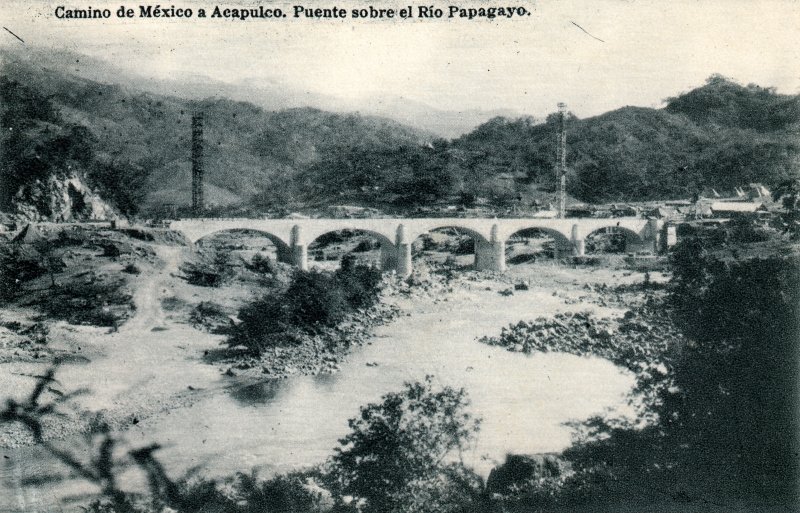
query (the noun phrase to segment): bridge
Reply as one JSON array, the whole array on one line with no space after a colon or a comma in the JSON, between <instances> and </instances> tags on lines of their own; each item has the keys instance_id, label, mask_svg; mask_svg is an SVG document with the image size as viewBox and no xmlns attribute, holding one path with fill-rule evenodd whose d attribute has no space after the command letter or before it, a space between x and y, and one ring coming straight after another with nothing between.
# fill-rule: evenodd
<instances>
[{"instance_id":1,"label":"bridge","mask_svg":"<svg viewBox=\"0 0 800 513\"><path fill-rule=\"evenodd\" d=\"M480 218L381 218L359 219L260 219L238 218L191 218L170 222L170 229L183 233L192 243L218 232L244 230L259 232L271 240L277 247L279 261L291 263L305 270L308 266L307 246L320 236L341 230L361 231L373 235L381 244L381 267L385 270L396 270L399 275L408 276L412 271L411 245L417 237L440 228L456 228L471 236L475 243L475 268L502 271L506 270L505 251L506 241L517 232L529 229L537 229L551 236L555 242L556 256L584 255L586 237L595 232L611 229L625 234L628 244L641 249L658 250L663 221L629 217L596 219L592 218L565 219L519 218L484 219Z\"/></svg>"}]
</instances>

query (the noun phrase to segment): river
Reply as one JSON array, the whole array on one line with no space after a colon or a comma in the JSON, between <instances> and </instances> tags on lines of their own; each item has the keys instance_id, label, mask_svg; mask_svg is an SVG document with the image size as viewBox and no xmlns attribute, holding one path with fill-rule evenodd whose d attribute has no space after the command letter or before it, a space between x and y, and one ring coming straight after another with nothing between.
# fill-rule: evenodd
<instances>
[{"instance_id":1,"label":"river","mask_svg":"<svg viewBox=\"0 0 800 513\"><path fill-rule=\"evenodd\" d=\"M145 419L124 432L126 443L136 446L157 442L164 446L159 456L173 476L197 466L205 476L218 477L256 468L262 476L323 463L348 429L347 420L357 414L360 406L377 400L387 392L400 390L404 381L421 380L432 374L437 384L466 388L472 402L471 411L484 420L474 450L466 456L466 462L484 476L509 453L534 453L560 451L569 445L573 429L564 424L615 409L618 415L630 414L626 399L634 383L633 375L605 360L554 353L524 355L477 343L476 336L496 334L506 324L569 308L584 309L588 306L567 306L546 287L504 297L478 284L455 295L401 305L408 314L376 330L372 344L356 349L338 373L273 380L257 385L221 387L186 405ZM75 483L22 486L25 477L46 475L54 469L52 461L31 448L4 451L4 464L0 468L5 486L0 511L54 511L61 498L82 491ZM122 480L136 481L133 474ZM194 339L207 336L197 332Z\"/></svg>"}]
</instances>

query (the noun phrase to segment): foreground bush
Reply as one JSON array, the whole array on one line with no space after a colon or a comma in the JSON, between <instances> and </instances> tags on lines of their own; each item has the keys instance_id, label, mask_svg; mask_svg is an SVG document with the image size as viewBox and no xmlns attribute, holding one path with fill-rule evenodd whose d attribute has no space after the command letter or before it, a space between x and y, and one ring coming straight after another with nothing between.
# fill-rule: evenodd
<instances>
[{"instance_id":1,"label":"foreground bush","mask_svg":"<svg viewBox=\"0 0 800 513\"><path fill-rule=\"evenodd\" d=\"M385 395L382 403L363 406L359 416L348 421L352 432L340 441L341 445L332 459L330 473L331 487L338 498L353 497L350 507L358 506L358 510L369 513L412 512L445 512L478 509L483 497L483 486L480 478L452 457L468 448L479 429L480 422L467 411L469 403L465 391L446 387L436 391L433 386L429 375L424 382L407 383L402 391Z\"/></svg>"},{"instance_id":2,"label":"foreground bush","mask_svg":"<svg viewBox=\"0 0 800 513\"><path fill-rule=\"evenodd\" d=\"M158 458L159 445L152 445L124 450L122 441L102 421L83 439L87 445L80 448L52 441L45 429L50 417L62 415L62 408L79 392L55 394L53 401L47 402L48 390L57 385L54 369L49 369L38 381L30 395L23 401L6 399L4 409L0 410L0 426L11 423L21 425L29 431L38 445L70 470L68 479L89 482L97 489L95 499L82 510L92 513L257 513L268 512L297 513L392 512L415 513L476 512L490 510L481 479L452 457L472 443L480 422L466 411L469 404L465 391L446 387L434 389L430 375L424 382L407 383L402 391L385 395L382 402L362 407L360 416L349 421L352 432L341 441L341 446L327 464L320 469L278 475L268 479L261 479L254 473L241 472L216 482L189 474L179 479L171 478ZM126 491L122 475L129 476L132 471L141 474L147 484L144 490L137 492Z\"/></svg>"},{"instance_id":3,"label":"foreground bush","mask_svg":"<svg viewBox=\"0 0 800 513\"><path fill-rule=\"evenodd\" d=\"M5 301L10 299L20 292L23 282L34 279L47 273L47 269L37 251L31 250L25 251L17 246L5 245L0 248L0 301Z\"/></svg>"},{"instance_id":4,"label":"foreground bush","mask_svg":"<svg viewBox=\"0 0 800 513\"><path fill-rule=\"evenodd\" d=\"M231 263L227 253L220 251L215 251L210 255L203 253L200 254L201 259L196 262L188 262L183 264L180 269L187 282L193 285L207 287L220 287L232 276Z\"/></svg>"}]
</instances>

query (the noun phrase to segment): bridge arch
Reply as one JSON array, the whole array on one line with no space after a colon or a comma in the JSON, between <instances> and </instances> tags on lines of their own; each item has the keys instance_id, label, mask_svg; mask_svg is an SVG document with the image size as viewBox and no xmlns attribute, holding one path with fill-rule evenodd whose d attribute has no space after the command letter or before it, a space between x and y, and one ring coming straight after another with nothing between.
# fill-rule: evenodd
<instances>
[{"instance_id":1,"label":"bridge arch","mask_svg":"<svg viewBox=\"0 0 800 513\"><path fill-rule=\"evenodd\" d=\"M252 234L262 236L270 241L276 247L276 257L277 261L287 263L293 263L291 247L281 238L274 234L262 229L244 228L221 228L216 230L205 233L193 242L193 246L200 246L217 236L228 233L233 233Z\"/></svg>"},{"instance_id":2,"label":"bridge arch","mask_svg":"<svg viewBox=\"0 0 800 513\"><path fill-rule=\"evenodd\" d=\"M475 228L466 226L459 223L457 219L453 219L452 224L445 221L425 226L424 230L418 233L413 234L415 240L424 235L443 230L451 229L463 232L471 237L476 243L481 242L488 243L489 241L485 234L482 233Z\"/></svg>"},{"instance_id":3,"label":"bridge arch","mask_svg":"<svg viewBox=\"0 0 800 513\"><path fill-rule=\"evenodd\" d=\"M590 241L598 236L606 235L613 236L615 235L622 236L622 246L618 252L624 252L631 248L642 248L645 244L644 238L637 232L627 227L616 224L611 224L595 228L584 236L587 243L586 248L587 253L596 252L597 249Z\"/></svg>"},{"instance_id":4,"label":"bridge arch","mask_svg":"<svg viewBox=\"0 0 800 513\"><path fill-rule=\"evenodd\" d=\"M554 228L545 227L536 225L515 227L515 231L507 236L505 240L506 250L506 263L515 263L514 259L524 261L527 259L515 257L522 257L526 253L521 253L517 255L513 255L513 246L515 241L515 237L538 234L542 234L552 239L552 244L553 258L558 258L565 254L571 254L573 247L572 241L560 231Z\"/></svg>"},{"instance_id":5,"label":"bridge arch","mask_svg":"<svg viewBox=\"0 0 800 513\"><path fill-rule=\"evenodd\" d=\"M427 248L427 241L432 239L435 234L450 230L456 232L451 236L465 236L469 238L469 242L463 241L456 241L454 246L449 246L444 252L455 256L462 255L472 254L473 258L470 264L479 269L487 267L485 260L486 247L491 245L486 236L475 229L470 227L466 227L454 220L454 223L443 222L428 226L423 230L415 234L414 238L410 240L411 245L419 252L418 245L422 244L422 251L426 251L433 248Z\"/></svg>"},{"instance_id":6,"label":"bridge arch","mask_svg":"<svg viewBox=\"0 0 800 513\"><path fill-rule=\"evenodd\" d=\"M538 229L550 235L567 249L567 241L575 255L583 255L585 247L585 234L594 232L600 228L617 227L625 233L628 241L634 244L647 243L642 247L656 249L661 233L662 221L633 218L607 219L587 218L577 219L513 218L435 218L293 219L214 218L206 219L191 218L171 221L169 227L184 234L189 241L193 242L222 230L249 229L274 237L270 240L281 249L281 259L288 260L302 269L307 267L307 240L313 240L327 232L347 229L365 231L378 238L383 247L390 249L387 253L387 260L394 262L393 266L381 265L385 269L395 268L399 274L406 276L412 272L411 243L421 235L443 228L454 228L469 236L474 242L477 268L501 271L505 269L505 243L512 234L527 228Z\"/></svg>"},{"instance_id":7,"label":"bridge arch","mask_svg":"<svg viewBox=\"0 0 800 513\"><path fill-rule=\"evenodd\" d=\"M309 254L309 259L313 258L318 259L326 259L323 250L318 248L319 243L329 237L333 236L337 234L342 234L346 238L358 237L360 235L366 235L378 242L381 253L378 260L381 270L388 270L396 267L396 250L393 241L384 234L374 230L363 228L358 228L342 227L344 228L331 229L318 233L313 234L313 238L309 239L307 246ZM355 252L355 249L346 253L350 254Z\"/></svg>"}]
</instances>

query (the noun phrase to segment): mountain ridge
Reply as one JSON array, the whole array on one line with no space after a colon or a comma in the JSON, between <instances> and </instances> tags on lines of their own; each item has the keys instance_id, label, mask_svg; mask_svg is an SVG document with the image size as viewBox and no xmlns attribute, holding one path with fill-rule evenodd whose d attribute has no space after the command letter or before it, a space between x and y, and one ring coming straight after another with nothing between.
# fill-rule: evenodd
<instances>
[{"instance_id":1,"label":"mountain ridge","mask_svg":"<svg viewBox=\"0 0 800 513\"><path fill-rule=\"evenodd\" d=\"M441 201L469 203L482 197L497 205L526 204L549 196L555 189L556 113L541 121L531 117L495 117L450 141L390 119L353 113L341 114L305 106L269 111L252 103L219 97L191 100L139 90L129 85L107 84L4 54L2 74L3 160L0 206L7 209L20 188L50 174L64 177L79 174L124 213L153 212L170 205L185 207L191 200L190 127L193 112L203 112L205 119L206 196L209 204L224 207L243 206L257 210L343 202L411 207ZM797 174L800 167L800 96L778 94L770 88L743 86L715 74L704 85L669 99L663 109L628 106L584 119L568 114L568 192L579 200L591 202L628 201L693 197L706 187L728 192L754 181L771 187Z\"/></svg>"}]
</instances>

